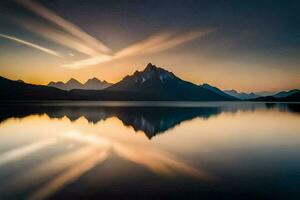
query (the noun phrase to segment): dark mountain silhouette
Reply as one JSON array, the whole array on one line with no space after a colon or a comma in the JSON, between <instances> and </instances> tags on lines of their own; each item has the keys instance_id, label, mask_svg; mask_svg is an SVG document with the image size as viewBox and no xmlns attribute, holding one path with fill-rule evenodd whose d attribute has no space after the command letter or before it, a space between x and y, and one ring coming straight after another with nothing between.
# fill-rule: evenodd
<instances>
[{"instance_id":1,"label":"dark mountain silhouette","mask_svg":"<svg viewBox=\"0 0 300 200\"><path fill-rule=\"evenodd\" d=\"M242 100L252 99L260 97L261 96L254 93L250 93L238 92L235 90L225 90L222 92L225 92L227 94Z\"/></svg>"},{"instance_id":2,"label":"dark mountain silhouette","mask_svg":"<svg viewBox=\"0 0 300 200\"><path fill-rule=\"evenodd\" d=\"M222 91L216 87L210 85L206 83L199 86L209 90L221 95L225 97L229 97L230 98L235 97Z\"/></svg>"},{"instance_id":3,"label":"dark mountain silhouette","mask_svg":"<svg viewBox=\"0 0 300 200\"><path fill-rule=\"evenodd\" d=\"M121 81L102 90L73 89L69 91L65 90L61 90L53 87L29 84L18 81L14 81L1 77L0 78L0 100L79 100L102 101L233 101L238 99L225 94L217 88L207 84L198 86L192 83L183 80L179 78L172 73L149 63L143 72L136 71L132 76L127 76ZM298 92L283 98L270 97L253 99L253 101L299 101ZM70 79L67 83L75 87L79 87L82 84L74 79ZM94 87L95 79L92 79L87 82L88 87Z\"/></svg>"},{"instance_id":4,"label":"dark mountain silhouette","mask_svg":"<svg viewBox=\"0 0 300 200\"><path fill-rule=\"evenodd\" d=\"M90 79L85 83L83 84L73 78L70 79L70 80L65 83L61 82L62 81L56 82L51 82L47 85L49 86L64 90L82 89L87 90L101 90L106 88L112 84L105 81L101 81L96 78Z\"/></svg>"},{"instance_id":5,"label":"dark mountain silhouette","mask_svg":"<svg viewBox=\"0 0 300 200\"><path fill-rule=\"evenodd\" d=\"M251 100L254 101L258 101L275 102L300 102L300 91L295 93L294 93L288 96L283 97L279 97L277 98L274 96L261 97Z\"/></svg>"},{"instance_id":6,"label":"dark mountain silhouette","mask_svg":"<svg viewBox=\"0 0 300 200\"><path fill-rule=\"evenodd\" d=\"M210 90L204 87L195 85L195 84L185 81L179 78L172 73L149 63L146 68L142 71L136 71L133 75L127 76L117 83L105 89L105 90L110 91L126 91L142 93L147 93L155 99L168 100L188 100L207 101L230 100L235 100L235 98L228 95L224 96L220 94Z\"/></svg>"},{"instance_id":7,"label":"dark mountain silhouette","mask_svg":"<svg viewBox=\"0 0 300 200\"><path fill-rule=\"evenodd\" d=\"M280 92L274 95L273 96L277 98L286 97L287 97L298 92L300 92L300 90L296 89L292 89L294 90L284 91Z\"/></svg>"},{"instance_id":8,"label":"dark mountain silhouette","mask_svg":"<svg viewBox=\"0 0 300 200\"><path fill-rule=\"evenodd\" d=\"M259 96L262 97L272 96L276 94L276 92L265 91L261 91L259 92L255 92L253 93Z\"/></svg>"},{"instance_id":9,"label":"dark mountain silhouette","mask_svg":"<svg viewBox=\"0 0 300 200\"><path fill-rule=\"evenodd\" d=\"M141 72L135 72L132 76L127 76L121 81L103 90L89 90L75 89L68 91L59 89L52 87L42 86L17 82L6 79L2 77L0 81L1 85L0 91L2 95L1 94L0 100L94 100L105 101L109 100L126 101L167 101L165 100L174 101L221 101L236 100L235 98L221 95L203 87L184 81L177 77L172 73L148 63L148 65L145 70ZM81 84L74 79L72 79L66 83L78 88ZM89 83L93 82L92 79Z\"/></svg>"},{"instance_id":10,"label":"dark mountain silhouette","mask_svg":"<svg viewBox=\"0 0 300 200\"><path fill-rule=\"evenodd\" d=\"M107 100L125 101L144 100L151 99L151 96L144 94L140 94L132 92L118 92L114 91L94 90L74 90L68 91L46 86L29 84L10 80L0 76L0 100L4 101L5 100L37 100L35 101L42 100L90 100L109 101Z\"/></svg>"},{"instance_id":11,"label":"dark mountain silhouette","mask_svg":"<svg viewBox=\"0 0 300 200\"><path fill-rule=\"evenodd\" d=\"M84 85L83 83L83 87L80 89L93 90L101 90L106 88L112 85L112 83L109 83L104 80L105 81L102 81L96 78L92 78L94 79L89 79Z\"/></svg>"},{"instance_id":12,"label":"dark mountain silhouette","mask_svg":"<svg viewBox=\"0 0 300 200\"><path fill-rule=\"evenodd\" d=\"M68 97L68 93L65 91L50 87L38 85L29 84L22 82L18 81L14 81L4 78L0 76L0 99L3 100L45 100L64 99Z\"/></svg>"}]
</instances>

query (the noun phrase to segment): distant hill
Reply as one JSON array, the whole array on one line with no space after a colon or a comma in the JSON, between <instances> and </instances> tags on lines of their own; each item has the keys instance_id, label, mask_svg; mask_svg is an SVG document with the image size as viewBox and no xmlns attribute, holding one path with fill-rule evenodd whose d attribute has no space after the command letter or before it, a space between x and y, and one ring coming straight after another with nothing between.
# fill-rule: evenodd
<instances>
[{"instance_id":1,"label":"distant hill","mask_svg":"<svg viewBox=\"0 0 300 200\"><path fill-rule=\"evenodd\" d=\"M68 93L65 91L50 87L39 85L28 84L20 81L13 81L0 76L0 99L3 100L52 100L56 99L56 100L69 98L68 97Z\"/></svg>"},{"instance_id":2,"label":"distant hill","mask_svg":"<svg viewBox=\"0 0 300 200\"><path fill-rule=\"evenodd\" d=\"M224 92L216 87L210 85L206 83L199 86L209 90L221 95L225 97L231 97L229 98L235 97L231 95Z\"/></svg>"},{"instance_id":3,"label":"distant hill","mask_svg":"<svg viewBox=\"0 0 300 200\"><path fill-rule=\"evenodd\" d=\"M292 94L288 96L281 97L269 96L265 97L261 97L254 99L253 100L253 101L257 101L274 102L300 102L300 91L297 92Z\"/></svg>"},{"instance_id":4,"label":"distant hill","mask_svg":"<svg viewBox=\"0 0 300 200\"><path fill-rule=\"evenodd\" d=\"M238 92L235 90L225 90L222 92L225 92L227 94L242 100L245 100L252 99L260 97L261 96L254 93L250 93Z\"/></svg>"},{"instance_id":5,"label":"distant hill","mask_svg":"<svg viewBox=\"0 0 300 200\"><path fill-rule=\"evenodd\" d=\"M113 84L103 81L102 81L96 78L90 79L85 83L83 84L73 78L70 79L70 80L65 83L61 82L62 81L56 82L51 82L46 86L49 86L64 90L82 89L87 90L100 90L104 89L108 87Z\"/></svg>"},{"instance_id":6,"label":"distant hill","mask_svg":"<svg viewBox=\"0 0 300 200\"><path fill-rule=\"evenodd\" d=\"M277 98L286 97L287 97L298 92L300 92L300 90L296 89L292 89L294 90L287 91L283 91L278 93L274 95L273 96Z\"/></svg>"},{"instance_id":7,"label":"distant hill","mask_svg":"<svg viewBox=\"0 0 300 200\"><path fill-rule=\"evenodd\" d=\"M254 94L255 94L262 97L272 96L276 94L276 92L262 91L260 92L254 92Z\"/></svg>"},{"instance_id":8,"label":"distant hill","mask_svg":"<svg viewBox=\"0 0 300 200\"><path fill-rule=\"evenodd\" d=\"M153 98L163 100L176 100L209 101L217 101L236 100L235 98L228 95L225 96L206 88L202 86L198 86L192 83L183 80L179 78L172 73L162 68L157 67L149 63L143 71L136 71L133 75L127 76L117 83L105 89L107 91L115 91L136 92L140 94L149 94Z\"/></svg>"}]
</instances>

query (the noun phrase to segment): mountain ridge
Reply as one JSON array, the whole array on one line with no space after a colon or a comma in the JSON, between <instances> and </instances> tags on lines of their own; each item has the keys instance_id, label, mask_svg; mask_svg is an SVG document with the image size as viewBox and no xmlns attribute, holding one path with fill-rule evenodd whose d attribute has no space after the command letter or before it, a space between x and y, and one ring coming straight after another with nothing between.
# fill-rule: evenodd
<instances>
[{"instance_id":1,"label":"mountain ridge","mask_svg":"<svg viewBox=\"0 0 300 200\"><path fill-rule=\"evenodd\" d=\"M142 92L146 91L153 96L159 96L163 99L168 100L174 100L178 99L183 100L191 100L196 99L204 101L205 100L209 101L212 100L236 100L235 98L225 94L221 95L206 88L181 79L172 73L160 67L156 67L156 66L149 63L143 71L135 71L132 75L128 75L121 80L117 83L105 89L105 90L110 91L121 91Z\"/></svg>"},{"instance_id":2,"label":"mountain ridge","mask_svg":"<svg viewBox=\"0 0 300 200\"><path fill-rule=\"evenodd\" d=\"M247 100L257 98L262 96L256 94L252 92L251 93L239 92L235 90L226 90L222 91L229 95L233 96L242 100Z\"/></svg>"},{"instance_id":3,"label":"mountain ridge","mask_svg":"<svg viewBox=\"0 0 300 200\"><path fill-rule=\"evenodd\" d=\"M149 63L143 71L137 71L130 75L125 76L122 80L99 91L94 84L99 82L98 78L93 78L86 81L87 88L83 88L82 84L74 78L70 79L67 83L71 84L75 87L79 87L79 89L62 90L52 86L54 83L63 86L64 82L50 82L48 86L29 84L22 81L15 81L0 77L0 100L83 100L106 101L236 101L241 99L233 97L216 87L206 84L199 85L183 80L175 75L175 74L160 67L157 67ZM293 94L282 98L278 98L271 96L263 98L250 99L256 101L300 101L298 98L299 92L293 90ZM288 95L288 92L279 93L280 94ZM110 84L105 81L100 82Z\"/></svg>"},{"instance_id":4,"label":"mountain ridge","mask_svg":"<svg viewBox=\"0 0 300 200\"><path fill-rule=\"evenodd\" d=\"M84 83L79 82L79 81L74 78L69 79L66 83L59 81L56 82L52 81L47 84L47 86L54 87L60 89L69 91L70 90L76 89L91 90L103 90L113 84L106 81L101 81L95 77L90 79L89 79Z\"/></svg>"}]
</instances>

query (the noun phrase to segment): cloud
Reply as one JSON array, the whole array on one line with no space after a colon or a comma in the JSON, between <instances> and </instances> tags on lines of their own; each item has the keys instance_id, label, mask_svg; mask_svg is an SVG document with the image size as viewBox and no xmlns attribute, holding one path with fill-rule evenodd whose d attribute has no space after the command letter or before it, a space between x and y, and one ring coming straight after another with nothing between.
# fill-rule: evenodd
<instances>
[{"instance_id":1,"label":"cloud","mask_svg":"<svg viewBox=\"0 0 300 200\"><path fill-rule=\"evenodd\" d=\"M198 29L180 34L176 34L172 32L165 32L157 33L143 40L133 44L117 52L112 53L109 47L102 42L93 37L74 24L58 15L52 11L35 2L28 0L15 0L20 4L42 17L46 19L61 28L62 30L43 25L39 25L36 23L19 23L27 29L45 38L69 48L90 56L91 57L68 64L60 65L63 67L73 69L78 69L103 63L122 58L139 55L161 52L196 39L204 36L212 32L214 29Z\"/></svg>"},{"instance_id":2,"label":"cloud","mask_svg":"<svg viewBox=\"0 0 300 200\"><path fill-rule=\"evenodd\" d=\"M176 36L163 42L158 44L158 45L151 47L150 48L145 50L145 53L154 53L166 50L177 46L201 37L205 36L213 31L212 29L205 29L203 30L197 30L191 31L181 35Z\"/></svg>"},{"instance_id":3,"label":"cloud","mask_svg":"<svg viewBox=\"0 0 300 200\"><path fill-rule=\"evenodd\" d=\"M103 63L109 61L110 61L115 58L113 56L105 55L101 55L93 57L87 59L81 60L74 63L62 65L62 66L67 68L78 69L88 66L97 65L95 64Z\"/></svg>"},{"instance_id":4,"label":"cloud","mask_svg":"<svg viewBox=\"0 0 300 200\"><path fill-rule=\"evenodd\" d=\"M44 25L36 23L36 22L25 20L20 21L18 20L13 20L29 31L37 34L44 38L45 38L56 43L64 46L81 53L91 56L95 56L100 54L99 52L92 47L91 47L84 42L83 43L80 39L60 30L58 30L49 26Z\"/></svg>"},{"instance_id":5,"label":"cloud","mask_svg":"<svg viewBox=\"0 0 300 200\"><path fill-rule=\"evenodd\" d=\"M12 40L19 43L24 44L31 47L39 50L44 52L55 56L59 57L63 58L62 57L59 53L45 47L43 47L39 45L23 40L15 37L3 34L0 34L0 37L6 38L7 39Z\"/></svg>"},{"instance_id":6,"label":"cloud","mask_svg":"<svg viewBox=\"0 0 300 200\"><path fill-rule=\"evenodd\" d=\"M115 54L115 57L120 58L128 56L138 55L140 54L144 54L147 49L154 47L162 43L163 43L171 37L172 35L173 34L169 33L163 32L165 33L160 33L153 35L148 38L144 40L129 46L121 50Z\"/></svg>"},{"instance_id":7,"label":"cloud","mask_svg":"<svg viewBox=\"0 0 300 200\"><path fill-rule=\"evenodd\" d=\"M15 1L29 9L38 15L46 19L55 24L70 34L77 37L80 40L101 53L110 53L110 49L102 42L93 37L84 31L79 27L61 17L52 11L35 2L33 2L29 0L17 0Z\"/></svg>"},{"instance_id":8,"label":"cloud","mask_svg":"<svg viewBox=\"0 0 300 200\"><path fill-rule=\"evenodd\" d=\"M159 33L152 36L140 42L134 44L116 53L116 57L123 57L137 55L149 53L155 53L169 49L190 41L195 39L206 35L213 31L212 29L208 29L200 30L202 29L198 30L195 30L178 35L175 35L171 33Z\"/></svg>"},{"instance_id":9,"label":"cloud","mask_svg":"<svg viewBox=\"0 0 300 200\"><path fill-rule=\"evenodd\" d=\"M82 60L69 64L63 65L61 66L65 67L75 69L81 68L106 62L121 58L138 55L145 54L161 52L185 43L196 39L205 36L215 30L213 29L200 29L198 30L194 30L183 34L175 35L171 33L164 32L155 34L144 40L129 46L117 52L111 56L97 56Z\"/></svg>"}]
</instances>

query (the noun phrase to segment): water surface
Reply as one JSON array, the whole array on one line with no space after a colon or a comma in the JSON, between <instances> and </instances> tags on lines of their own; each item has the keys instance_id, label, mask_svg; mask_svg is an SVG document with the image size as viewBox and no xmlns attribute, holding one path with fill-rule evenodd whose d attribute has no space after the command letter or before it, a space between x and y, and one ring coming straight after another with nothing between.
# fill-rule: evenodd
<instances>
[{"instance_id":1,"label":"water surface","mask_svg":"<svg viewBox=\"0 0 300 200\"><path fill-rule=\"evenodd\" d=\"M0 110L0 199L130 199L237 199L300 199L300 105L296 104L207 102L63 102L1 103Z\"/></svg>"}]
</instances>

